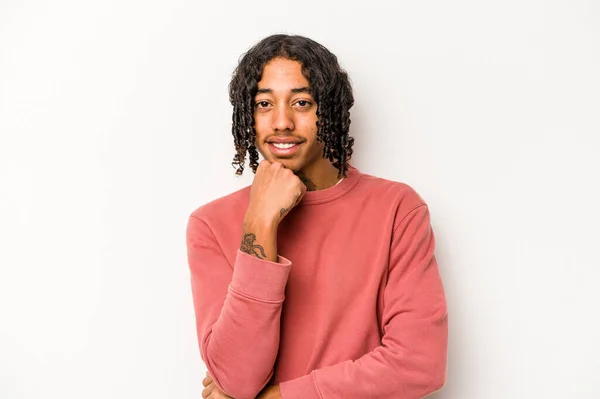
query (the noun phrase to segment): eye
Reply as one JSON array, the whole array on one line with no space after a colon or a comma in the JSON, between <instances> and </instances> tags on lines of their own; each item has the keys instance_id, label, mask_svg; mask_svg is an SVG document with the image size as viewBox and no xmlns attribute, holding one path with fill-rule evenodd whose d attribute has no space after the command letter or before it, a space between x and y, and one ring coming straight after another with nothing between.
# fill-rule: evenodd
<instances>
[{"instance_id":1,"label":"eye","mask_svg":"<svg viewBox=\"0 0 600 399\"><path fill-rule=\"evenodd\" d=\"M295 103L300 107L302 108L306 108L310 107L311 104L312 103L306 100L299 100Z\"/></svg>"},{"instance_id":2,"label":"eye","mask_svg":"<svg viewBox=\"0 0 600 399\"><path fill-rule=\"evenodd\" d=\"M269 106L269 103L266 101L260 101L255 104L255 107L260 108L265 108Z\"/></svg>"}]
</instances>

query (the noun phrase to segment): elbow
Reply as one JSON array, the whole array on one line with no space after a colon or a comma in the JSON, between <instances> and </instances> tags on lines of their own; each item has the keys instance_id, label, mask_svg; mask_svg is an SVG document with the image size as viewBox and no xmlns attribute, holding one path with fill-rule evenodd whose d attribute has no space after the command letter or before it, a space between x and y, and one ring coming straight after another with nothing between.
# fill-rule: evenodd
<instances>
[{"instance_id":1,"label":"elbow","mask_svg":"<svg viewBox=\"0 0 600 399\"><path fill-rule=\"evenodd\" d=\"M416 398L422 398L440 390L445 386L447 375L447 365L445 359L440 359L433 362L428 362L427 365L421 365L420 369L415 375L413 380L415 391L415 396L410 396Z\"/></svg>"},{"instance_id":2,"label":"elbow","mask_svg":"<svg viewBox=\"0 0 600 399\"><path fill-rule=\"evenodd\" d=\"M232 359L218 352L213 351L209 351L208 339L205 338L201 346L201 355L209 374L213 379L216 385L226 394L236 399L255 399L263 388L268 384L274 372L273 365L266 364L263 362L256 362L256 359Z\"/></svg>"},{"instance_id":3,"label":"elbow","mask_svg":"<svg viewBox=\"0 0 600 399\"><path fill-rule=\"evenodd\" d=\"M440 390L445 386L446 380L446 373L444 372L434 376L432 378L431 384L433 391L431 392L434 392Z\"/></svg>"},{"instance_id":4,"label":"elbow","mask_svg":"<svg viewBox=\"0 0 600 399\"><path fill-rule=\"evenodd\" d=\"M440 390L445 386L446 380L446 369L447 368L443 367L428 375L426 382L426 395L430 394Z\"/></svg>"}]
</instances>

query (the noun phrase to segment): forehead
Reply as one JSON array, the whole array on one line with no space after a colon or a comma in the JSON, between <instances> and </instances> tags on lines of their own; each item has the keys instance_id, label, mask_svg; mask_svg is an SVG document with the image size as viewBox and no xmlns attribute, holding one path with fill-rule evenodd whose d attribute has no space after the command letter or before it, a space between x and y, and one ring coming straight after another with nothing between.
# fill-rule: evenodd
<instances>
[{"instance_id":1,"label":"forehead","mask_svg":"<svg viewBox=\"0 0 600 399\"><path fill-rule=\"evenodd\" d=\"M263 69L261 79L258 83L258 89L286 90L287 89L303 87L308 87L309 83L305 76L302 73L302 65L300 62L282 58L275 58L267 63Z\"/></svg>"}]
</instances>

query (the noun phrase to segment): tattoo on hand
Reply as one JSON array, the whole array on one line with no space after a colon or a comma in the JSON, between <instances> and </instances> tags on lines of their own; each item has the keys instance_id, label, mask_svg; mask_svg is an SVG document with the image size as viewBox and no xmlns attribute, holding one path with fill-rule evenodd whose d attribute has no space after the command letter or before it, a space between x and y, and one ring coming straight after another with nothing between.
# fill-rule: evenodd
<instances>
[{"instance_id":1,"label":"tattoo on hand","mask_svg":"<svg viewBox=\"0 0 600 399\"><path fill-rule=\"evenodd\" d=\"M287 212L295 205L297 200L300 195L297 195L291 205L286 208L282 208L280 211L280 217L281 217Z\"/></svg>"},{"instance_id":2,"label":"tattoo on hand","mask_svg":"<svg viewBox=\"0 0 600 399\"><path fill-rule=\"evenodd\" d=\"M252 233L245 233L241 245L240 250L251 255L255 256L260 259L266 259L266 255L262 246L255 244L256 239L256 235ZM260 254L257 252L260 251Z\"/></svg>"}]
</instances>

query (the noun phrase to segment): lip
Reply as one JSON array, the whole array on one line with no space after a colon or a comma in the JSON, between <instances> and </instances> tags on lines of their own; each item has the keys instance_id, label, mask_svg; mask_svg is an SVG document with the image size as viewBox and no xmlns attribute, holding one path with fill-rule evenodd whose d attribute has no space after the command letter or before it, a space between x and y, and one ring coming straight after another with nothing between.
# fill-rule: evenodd
<instances>
[{"instance_id":1,"label":"lip","mask_svg":"<svg viewBox=\"0 0 600 399\"><path fill-rule=\"evenodd\" d=\"M303 141L294 138L292 137L273 137L267 141L269 142L267 143L300 143Z\"/></svg>"},{"instance_id":2,"label":"lip","mask_svg":"<svg viewBox=\"0 0 600 399\"><path fill-rule=\"evenodd\" d=\"M274 155L280 157L284 157L292 155L296 152L297 152L302 143L303 142L286 141L288 142L292 142L296 143L295 145L289 148L283 148L285 149L278 148L273 145L273 143L285 143L285 141L279 142L281 141L272 141L274 142L269 142L268 145L270 152Z\"/></svg>"}]
</instances>

